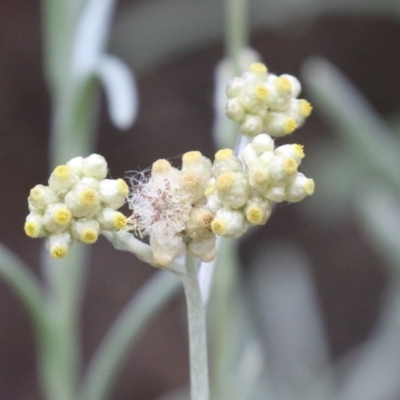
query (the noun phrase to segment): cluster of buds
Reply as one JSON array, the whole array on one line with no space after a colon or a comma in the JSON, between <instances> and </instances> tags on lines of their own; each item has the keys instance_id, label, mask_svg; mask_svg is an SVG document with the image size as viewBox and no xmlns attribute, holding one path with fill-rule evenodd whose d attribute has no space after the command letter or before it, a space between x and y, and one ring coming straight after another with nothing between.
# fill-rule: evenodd
<instances>
[{"instance_id":1,"label":"cluster of buds","mask_svg":"<svg viewBox=\"0 0 400 400\"><path fill-rule=\"evenodd\" d=\"M24 228L27 235L32 238L47 237L46 245L52 257L61 258L65 256L74 240L87 244L91 244L97 241L99 234L103 231L114 231L124 228L128 222L126 218L121 212L115 211L124 204L129 191L128 185L121 179L105 179L107 175L107 164L105 158L95 153L85 158L81 157L74 158L65 165L56 166L48 181L48 186L38 185L31 189L28 200L30 213L27 217Z\"/></svg>"},{"instance_id":2,"label":"cluster of buds","mask_svg":"<svg viewBox=\"0 0 400 400\"><path fill-rule=\"evenodd\" d=\"M300 82L293 76L286 74L278 76L269 73L265 65L260 63L255 63L250 66L249 71L244 73L241 77L234 78L229 84L227 90L228 102L226 108L226 115L240 126L241 133L251 138L266 131L269 135L276 137L284 136L291 133L300 126L311 113L312 107L309 102L303 99L297 99L301 91Z\"/></svg>"},{"instance_id":3,"label":"cluster of buds","mask_svg":"<svg viewBox=\"0 0 400 400\"><path fill-rule=\"evenodd\" d=\"M296 202L314 193L314 181L305 177L302 173L298 172L298 168L304 155L303 146L296 144L285 145L275 148L273 139L267 134L262 134L255 137L244 149L240 159L234 155L232 150L228 149L221 150L216 153L212 171L212 175L205 193L207 198L207 207L213 212L214 218L210 228L215 234L226 237L240 237L246 230L248 225L264 225L270 217L273 203L279 203L284 201Z\"/></svg>"},{"instance_id":4,"label":"cluster of buds","mask_svg":"<svg viewBox=\"0 0 400 400\"><path fill-rule=\"evenodd\" d=\"M153 163L150 174L139 173L131 178L132 188L129 203L133 213L129 222L132 230L141 237L149 235L152 250L154 266L167 267L178 257L187 251L206 262L211 261L216 256L215 236L211 229L211 225L214 215L206 206L205 190L208 182L211 177L212 165L210 160L197 151L193 151L184 154L182 158L182 168L179 170L173 167L167 160L161 159Z\"/></svg>"}]
</instances>

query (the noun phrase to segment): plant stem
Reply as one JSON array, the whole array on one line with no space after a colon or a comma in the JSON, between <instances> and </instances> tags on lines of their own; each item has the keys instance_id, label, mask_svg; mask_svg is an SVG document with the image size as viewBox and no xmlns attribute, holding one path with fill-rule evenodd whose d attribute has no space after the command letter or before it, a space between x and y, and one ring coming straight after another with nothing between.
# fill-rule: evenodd
<instances>
[{"instance_id":1,"label":"plant stem","mask_svg":"<svg viewBox=\"0 0 400 400\"><path fill-rule=\"evenodd\" d=\"M186 262L187 274L181 276L186 298L188 319L189 335L190 376L191 386L191 400L209 400L209 386L208 365L207 346L206 323L206 310L202 300L199 283L198 276L197 266L194 259L191 255L186 254Z\"/></svg>"},{"instance_id":2,"label":"plant stem","mask_svg":"<svg viewBox=\"0 0 400 400\"><path fill-rule=\"evenodd\" d=\"M226 55L230 60L232 64L235 76L242 73L239 59L241 50L246 47L248 42L247 13L247 0L225 0L225 13L226 17L225 28L225 43Z\"/></svg>"}]
</instances>

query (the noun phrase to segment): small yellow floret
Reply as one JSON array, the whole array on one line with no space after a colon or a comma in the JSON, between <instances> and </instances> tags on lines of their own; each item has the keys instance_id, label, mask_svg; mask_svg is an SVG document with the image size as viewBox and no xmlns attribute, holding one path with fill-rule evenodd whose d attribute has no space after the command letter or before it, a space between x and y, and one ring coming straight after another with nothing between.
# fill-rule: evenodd
<instances>
[{"instance_id":1,"label":"small yellow floret","mask_svg":"<svg viewBox=\"0 0 400 400\"><path fill-rule=\"evenodd\" d=\"M227 224L224 220L218 219L214 219L211 225L211 228L214 233L218 235L223 236L227 231Z\"/></svg>"},{"instance_id":2,"label":"small yellow floret","mask_svg":"<svg viewBox=\"0 0 400 400\"><path fill-rule=\"evenodd\" d=\"M163 159L159 159L152 164L152 174L164 174L168 173L171 169L171 165L168 160Z\"/></svg>"},{"instance_id":3,"label":"small yellow floret","mask_svg":"<svg viewBox=\"0 0 400 400\"><path fill-rule=\"evenodd\" d=\"M278 90L279 91L282 93L288 93L291 91L292 85L290 81L287 77L283 76L281 76L277 78L275 83Z\"/></svg>"},{"instance_id":4,"label":"small yellow floret","mask_svg":"<svg viewBox=\"0 0 400 400\"><path fill-rule=\"evenodd\" d=\"M188 173L184 173L182 177L182 184L186 187L190 188L196 186L199 182L199 177L196 173L192 172L186 172Z\"/></svg>"},{"instance_id":5,"label":"small yellow floret","mask_svg":"<svg viewBox=\"0 0 400 400\"><path fill-rule=\"evenodd\" d=\"M26 221L24 228L26 235L32 238L37 238L40 232L40 228L38 224L32 221L28 221L27 223Z\"/></svg>"},{"instance_id":6,"label":"small yellow floret","mask_svg":"<svg viewBox=\"0 0 400 400\"><path fill-rule=\"evenodd\" d=\"M315 187L315 183L313 179L307 179L307 180L304 186L305 193L310 196L314 193Z\"/></svg>"},{"instance_id":7,"label":"small yellow floret","mask_svg":"<svg viewBox=\"0 0 400 400\"><path fill-rule=\"evenodd\" d=\"M257 98L261 100L265 100L268 96L268 89L265 85L261 84L257 84L255 88L254 93Z\"/></svg>"},{"instance_id":8,"label":"small yellow floret","mask_svg":"<svg viewBox=\"0 0 400 400\"><path fill-rule=\"evenodd\" d=\"M291 158L286 158L283 162L283 170L286 174L290 175L294 174L297 170L297 164L295 160Z\"/></svg>"},{"instance_id":9,"label":"small yellow floret","mask_svg":"<svg viewBox=\"0 0 400 400\"><path fill-rule=\"evenodd\" d=\"M291 117L287 117L284 122L283 126L283 130L288 134L292 133L297 127L296 121Z\"/></svg>"},{"instance_id":10,"label":"small yellow floret","mask_svg":"<svg viewBox=\"0 0 400 400\"><path fill-rule=\"evenodd\" d=\"M246 210L246 219L252 224L257 225L261 224L263 220L264 214L262 210L259 206L253 205Z\"/></svg>"},{"instance_id":11,"label":"small yellow floret","mask_svg":"<svg viewBox=\"0 0 400 400\"><path fill-rule=\"evenodd\" d=\"M311 113L313 108L311 104L308 101L304 100L300 100L299 105L299 112L302 117L305 118L309 117Z\"/></svg>"},{"instance_id":12,"label":"small yellow floret","mask_svg":"<svg viewBox=\"0 0 400 400\"><path fill-rule=\"evenodd\" d=\"M34 200L38 201L38 200L42 199L43 195L43 190L41 188L35 187L30 190L30 197Z\"/></svg>"},{"instance_id":13,"label":"small yellow floret","mask_svg":"<svg viewBox=\"0 0 400 400\"><path fill-rule=\"evenodd\" d=\"M234 173L229 172L219 175L216 181L216 186L217 190L221 191L230 190L233 186L235 183L235 177Z\"/></svg>"},{"instance_id":14,"label":"small yellow floret","mask_svg":"<svg viewBox=\"0 0 400 400\"><path fill-rule=\"evenodd\" d=\"M113 220L113 224L114 228L119 229L120 229L124 228L127 224L127 219L122 213L118 212L117 211L114 215Z\"/></svg>"},{"instance_id":15,"label":"small yellow floret","mask_svg":"<svg viewBox=\"0 0 400 400\"><path fill-rule=\"evenodd\" d=\"M122 179L120 178L116 180L117 184L118 190L121 195L126 196L129 194L129 188L125 181Z\"/></svg>"},{"instance_id":16,"label":"small yellow floret","mask_svg":"<svg viewBox=\"0 0 400 400\"><path fill-rule=\"evenodd\" d=\"M57 259L62 258L66 256L68 252L67 248L66 248L62 246L56 246L52 249L51 254L52 257Z\"/></svg>"},{"instance_id":17,"label":"small yellow floret","mask_svg":"<svg viewBox=\"0 0 400 400\"><path fill-rule=\"evenodd\" d=\"M99 197L97 193L94 189L90 188L86 188L81 191L79 195L79 199L82 205L89 206L89 207L94 206L99 202Z\"/></svg>"},{"instance_id":18,"label":"small yellow floret","mask_svg":"<svg viewBox=\"0 0 400 400\"><path fill-rule=\"evenodd\" d=\"M53 173L56 178L60 180L66 180L70 178L71 174L70 168L68 166L64 165L59 165L61 166L57 166L54 170Z\"/></svg>"},{"instance_id":19,"label":"small yellow floret","mask_svg":"<svg viewBox=\"0 0 400 400\"><path fill-rule=\"evenodd\" d=\"M79 238L83 243L92 244L96 242L98 238L98 234L96 230L92 228L88 227L83 229L79 236Z\"/></svg>"},{"instance_id":20,"label":"small yellow floret","mask_svg":"<svg viewBox=\"0 0 400 400\"><path fill-rule=\"evenodd\" d=\"M267 72L267 67L262 63L254 63L250 65L250 71L257 74L266 74Z\"/></svg>"},{"instance_id":21,"label":"small yellow floret","mask_svg":"<svg viewBox=\"0 0 400 400\"><path fill-rule=\"evenodd\" d=\"M200 161L201 157L202 157L202 153L198 151L189 151L191 152L187 152L182 156L182 160L183 164L187 164Z\"/></svg>"},{"instance_id":22,"label":"small yellow floret","mask_svg":"<svg viewBox=\"0 0 400 400\"><path fill-rule=\"evenodd\" d=\"M297 144L293 144L293 148L295 152L296 155L300 158L304 158L305 155L304 150L304 145Z\"/></svg>"},{"instance_id":23,"label":"small yellow floret","mask_svg":"<svg viewBox=\"0 0 400 400\"><path fill-rule=\"evenodd\" d=\"M220 149L215 155L215 160L219 161L224 160L232 156L233 154L233 150L231 149Z\"/></svg>"},{"instance_id":24,"label":"small yellow floret","mask_svg":"<svg viewBox=\"0 0 400 400\"><path fill-rule=\"evenodd\" d=\"M56 210L55 211L53 215L54 221L59 225L67 225L71 220L71 212L66 208L60 208Z\"/></svg>"}]
</instances>

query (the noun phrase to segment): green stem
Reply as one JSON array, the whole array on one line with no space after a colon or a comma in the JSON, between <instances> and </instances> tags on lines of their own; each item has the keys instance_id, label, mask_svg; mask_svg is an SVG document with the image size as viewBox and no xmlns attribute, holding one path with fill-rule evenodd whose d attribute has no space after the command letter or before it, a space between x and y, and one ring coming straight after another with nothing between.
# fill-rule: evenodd
<instances>
[{"instance_id":1,"label":"green stem","mask_svg":"<svg viewBox=\"0 0 400 400\"><path fill-rule=\"evenodd\" d=\"M151 319L159 313L178 292L181 286L179 281L173 273L163 271L156 274L140 291L128 304L122 312L97 351L89 366L87 374L80 391L78 398L80 400L105 400L109 394L116 376L129 350L137 340Z\"/></svg>"},{"instance_id":2,"label":"green stem","mask_svg":"<svg viewBox=\"0 0 400 400\"><path fill-rule=\"evenodd\" d=\"M194 258L187 253L186 260L187 275L181 275L181 279L183 283L186 298L189 330L189 345L190 367L191 395L191 400L209 400L209 382L208 365L207 346L206 323L206 310L202 300L198 278L198 273L196 264Z\"/></svg>"},{"instance_id":3,"label":"green stem","mask_svg":"<svg viewBox=\"0 0 400 400\"><path fill-rule=\"evenodd\" d=\"M227 57L231 60L233 67L235 76L240 75L241 73L240 61L239 59L241 50L245 48L248 42L247 11L247 0L225 0L226 17L225 28L225 48Z\"/></svg>"}]
</instances>

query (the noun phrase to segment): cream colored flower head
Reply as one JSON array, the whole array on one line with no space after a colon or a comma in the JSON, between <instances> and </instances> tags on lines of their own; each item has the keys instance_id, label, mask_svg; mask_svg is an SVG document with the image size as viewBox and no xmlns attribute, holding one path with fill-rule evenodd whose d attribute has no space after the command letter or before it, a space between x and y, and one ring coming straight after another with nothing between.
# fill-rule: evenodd
<instances>
[{"instance_id":1,"label":"cream colored flower head","mask_svg":"<svg viewBox=\"0 0 400 400\"><path fill-rule=\"evenodd\" d=\"M308 101L297 98L301 91L300 82L293 76L286 74L279 76L269 73L265 65L261 63L255 63L240 77L234 78L228 85L227 91L228 101L226 107L226 115L240 126L241 133L246 136L253 137L264 132L276 137L284 136L291 133L303 124L305 119L311 114L312 107Z\"/></svg>"},{"instance_id":2,"label":"cream colored flower head","mask_svg":"<svg viewBox=\"0 0 400 400\"><path fill-rule=\"evenodd\" d=\"M28 201L30 213L27 217L24 228L27 235L33 238L46 237L46 245L52 257L57 258L65 257L74 241L89 244L96 242L101 231L115 231L126 227L127 219L121 212L117 211L125 202L129 191L128 185L121 179L105 179L107 175L107 162L101 155L93 154L85 158L77 157L64 164L55 168L49 179L48 186L38 185L31 189Z\"/></svg>"}]
</instances>

